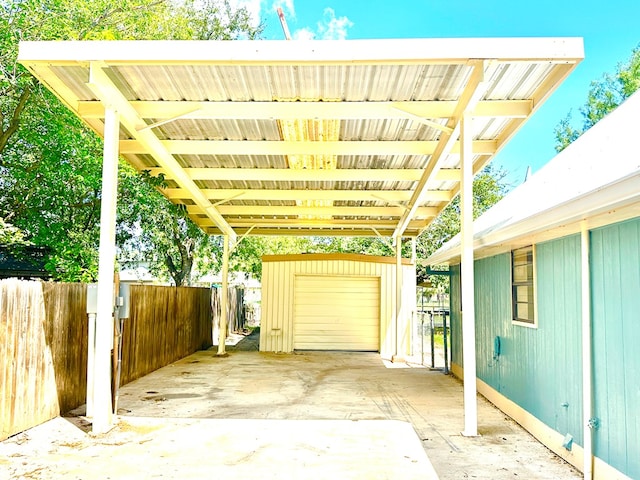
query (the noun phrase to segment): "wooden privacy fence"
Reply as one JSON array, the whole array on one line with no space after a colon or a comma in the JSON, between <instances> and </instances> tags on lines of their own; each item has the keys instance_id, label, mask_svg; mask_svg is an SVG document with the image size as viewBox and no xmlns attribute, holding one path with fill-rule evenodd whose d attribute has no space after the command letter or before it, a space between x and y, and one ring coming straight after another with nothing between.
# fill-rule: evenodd
<instances>
[{"instance_id":1,"label":"wooden privacy fence","mask_svg":"<svg viewBox=\"0 0 640 480\"><path fill-rule=\"evenodd\" d=\"M88 325L86 310L86 285L36 282L9 279L0 281L0 440L46 421L85 403L86 396ZM210 346L212 337L212 305L220 304L212 301L211 290L205 288L169 287L132 285L130 317L124 321L121 384L127 383L196 351ZM241 292L230 294L234 311L232 325L241 327L244 310L238 300L242 298Z\"/></svg>"},{"instance_id":2,"label":"wooden privacy fence","mask_svg":"<svg viewBox=\"0 0 640 480\"><path fill-rule=\"evenodd\" d=\"M211 346L212 330L212 317L210 304L211 290L204 288L149 286L145 285L131 285L131 296L130 318L124 320L121 384L125 384L201 349L205 349Z\"/></svg>"},{"instance_id":3,"label":"wooden privacy fence","mask_svg":"<svg viewBox=\"0 0 640 480\"><path fill-rule=\"evenodd\" d=\"M55 284L7 279L0 282L0 440L45 421L84 402L86 391L87 323L85 314L86 286L79 284Z\"/></svg>"},{"instance_id":4,"label":"wooden privacy fence","mask_svg":"<svg viewBox=\"0 0 640 480\"><path fill-rule=\"evenodd\" d=\"M229 309L227 321L227 334L234 332L243 330L246 326L246 309L244 303L244 288L238 287L230 287L228 291L228 307ZM211 298L211 307L214 314L214 340L216 343L218 338L217 333L219 328L219 324L221 312L221 288L214 288Z\"/></svg>"}]
</instances>

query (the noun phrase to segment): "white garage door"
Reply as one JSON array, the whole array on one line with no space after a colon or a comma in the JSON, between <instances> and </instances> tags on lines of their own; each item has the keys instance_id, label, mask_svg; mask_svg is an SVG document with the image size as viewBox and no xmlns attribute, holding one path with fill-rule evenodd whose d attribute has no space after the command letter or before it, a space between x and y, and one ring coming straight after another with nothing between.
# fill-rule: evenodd
<instances>
[{"instance_id":1,"label":"white garage door","mask_svg":"<svg viewBox=\"0 0 640 480\"><path fill-rule=\"evenodd\" d=\"M379 351L380 309L380 280L376 277L308 276L299 275L295 277L294 310L294 349L368 351Z\"/></svg>"}]
</instances>

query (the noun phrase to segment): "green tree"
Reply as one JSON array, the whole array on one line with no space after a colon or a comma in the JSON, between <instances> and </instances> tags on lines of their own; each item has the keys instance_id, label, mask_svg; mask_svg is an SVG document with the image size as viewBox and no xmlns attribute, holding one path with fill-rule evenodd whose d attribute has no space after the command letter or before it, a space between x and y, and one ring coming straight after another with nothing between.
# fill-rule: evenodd
<instances>
[{"instance_id":1,"label":"green tree","mask_svg":"<svg viewBox=\"0 0 640 480\"><path fill-rule=\"evenodd\" d=\"M192 281L192 272L194 268L201 273L220 269L222 245L220 238L211 237L205 233L189 219L184 206L171 204L160 192L164 185L163 179L150 177L146 172L140 174L127 164L120 164L119 178L120 184L118 206L119 219L116 233L119 250L118 260L123 267L135 267L141 264L148 265L150 272L158 278L169 279L176 285L190 285Z\"/></svg>"},{"instance_id":2,"label":"green tree","mask_svg":"<svg viewBox=\"0 0 640 480\"><path fill-rule=\"evenodd\" d=\"M21 230L14 226L5 222L4 219L0 218L0 248L7 249L12 252L21 247L27 246L31 243L26 239L24 234Z\"/></svg>"},{"instance_id":3,"label":"green tree","mask_svg":"<svg viewBox=\"0 0 640 480\"><path fill-rule=\"evenodd\" d=\"M428 257L460 231L460 212L459 195L453 200L418 238L417 245L417 257L423 259ZM506 172L495 169L491 164L475 176L473 184L473 218L477 218L503 198L507 189L505 181ZM430 277L426 272L426 266L418 265L417 270L418 283L429 280L434 284L442 284L442 279L434 276Z\"/></svg>"},{"instance_id":4,"label":"green tree","mask_svg":"<svg viewBox=\"0 0 640 480\"><path fill-rule=\"evenodd\" d=\"M253 27L246 8L232 9L228 0L62 0L0 0L0 215L8 228L17 228L36 245L46 245L52 250L47 267L58 280L93 280L97 272L97 253L101 179L102 142L16 62L18 41L22 40L89 39L221 39L256 38L262 27ZM150 197L143 195L153 189L145 181L132 181L131 172L121 163L120 237L124 258L130 257L125 248L135 243L125 233L131 233L135 212L127 210L133 201L146 202L153 198L154 204L164 216L160 224L144 223L144 243L155 252L154 268L159 271L163 268L176 280L188 281L189 273L183 271L193 265L203 236L185 215L160 196Z\"/></svg>"},{"instance_id":5,"label":"green tree","mask_svg":"<svg viewBox=\"0 0 640 480\"><path fill-rule=\"evenodd\" d=\"M555 127L556 151L560 152L601 119L612 111L627 98L640 88L640 45L633 50L629 59L625 62L619 63L614 73L605 73L600 79L592 81L586 103L579 109L582 117L582 125L577 127L572 124L572 116L571 112Z\"/></svg>"},{"instance_id":6,"label":"green tree","mask_svg":"<svg viewBox=\"0 0 640 480\"><path fill-rule=\"evenodd\" d=\"M230 261L230 269L234 271L250 273L254 278L260 279L262 274L262 262L261 257L265 255L276 255L310 253L315 253L320 251L317 246L317 240L312 237L274 236L250 236L241 240L232 254Z\"/></svg>"}]
</instances>

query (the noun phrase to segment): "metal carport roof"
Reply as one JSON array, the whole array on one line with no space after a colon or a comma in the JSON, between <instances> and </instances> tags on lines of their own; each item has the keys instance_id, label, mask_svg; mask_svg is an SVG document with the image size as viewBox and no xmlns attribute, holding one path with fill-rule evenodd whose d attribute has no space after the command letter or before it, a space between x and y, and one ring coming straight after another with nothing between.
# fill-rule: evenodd
<instances>
[{"instance_id":1,"label":"metal carport roof","mask_svg":"<svg viewBox=\"0 0 640 480\"><path fill-rule=\"evenodd\" d=\"M105 140L104 153L96 327L92 385L93 432L106 432L112 423L110 348L113 337L113 267L115 260L115 209L118 154L122 155L138 169L164 175L170 186L163 193L175 203L185 204L191 218L207 233L224 235L222 305L219 352L223 356L229 250L237 234L393 236L396 240L396 266L400 270L402 237L416 237L456 195L461 193L463 330L465 435L477 435L475 340L473 304L472 174L485 165L584 57L582 38L485 38L329 41L201 41L21 42L18 60ZM395 273L396 320L403 315L401 274Z\"/></svg>"},{"instance_id":2,"label":"metal carport roof","mask_svg":"<svg viewBox=\"0 0 640 480\"><path fill-rule=\"evenodd\" d=\"M136 169L164 175L170 186L163 193L173 202L186 205L191 218L206 232L230 234L417 236L458 193L460 177L460 124L463 111L474 116L472 131L474 172L486 165L583 57L582 38L480 38L476 39L434 39L322 41L155 41L21 42L19 60L100 136L104 136L105 105L116 108L121 118L119 151Z\"/></svg>"}]
</instances>

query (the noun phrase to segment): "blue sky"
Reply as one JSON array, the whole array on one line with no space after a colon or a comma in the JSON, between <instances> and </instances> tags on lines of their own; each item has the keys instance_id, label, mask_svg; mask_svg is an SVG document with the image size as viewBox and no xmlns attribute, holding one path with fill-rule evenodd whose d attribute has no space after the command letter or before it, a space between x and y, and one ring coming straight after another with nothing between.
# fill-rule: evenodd
<instances>
[{"instance_id":1,"label":"blue sky","mask_svg":"<svg viewBox=\"0 0 640 480\"><path fill-rule=\"evenodd\" d=\"M508 181L513 184L521 182L529 165L534 172L554 157L554 126L572 110L574 120L579 120L579 108L586 100L590 82L601 77L606 72L613 72L617 64L628 60L633 49L640 44L640 0L540 0L528 1L508 0L284 0L235 0L236 4L244 5L266 24L264 39L283 39L283 33L276 11L279 5L283 10L293 38L339 39L458 37L515 37L576 36L585 38L585 59L497 156L493 164L509 171Z\"/></svg>"}]
</instances>

